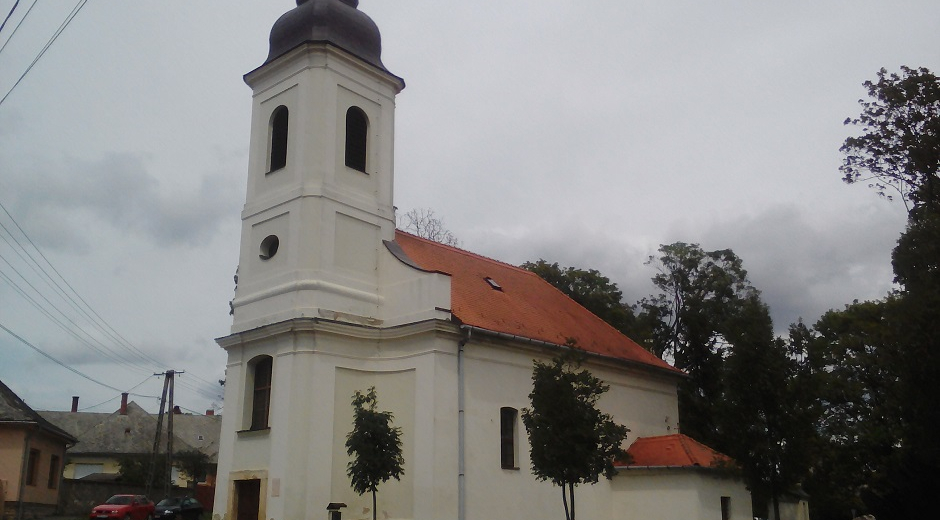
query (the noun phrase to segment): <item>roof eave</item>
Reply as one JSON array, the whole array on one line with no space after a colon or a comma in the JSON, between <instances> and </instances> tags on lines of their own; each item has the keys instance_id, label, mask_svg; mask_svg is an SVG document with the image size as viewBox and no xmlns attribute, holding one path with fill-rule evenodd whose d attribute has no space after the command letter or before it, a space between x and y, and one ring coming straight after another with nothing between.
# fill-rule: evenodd
<instances>
[{"instance_id":1,"label":"roof eave","mask_svg":"<svg viewBox=\"0 0 940 520\"><path fill-rule=\"evenodd\" d=\"M594 358L625 365L678 379L688 379L689 375L674 368L659 367L638 361L600 354L580 349L576 349L585 354L590 358ZM548 348L567 350L575 350L572 346L565 345L492 330L465 324L461 324L460 328L496 338L527 343Z\"/></svg>"}]
</instances>

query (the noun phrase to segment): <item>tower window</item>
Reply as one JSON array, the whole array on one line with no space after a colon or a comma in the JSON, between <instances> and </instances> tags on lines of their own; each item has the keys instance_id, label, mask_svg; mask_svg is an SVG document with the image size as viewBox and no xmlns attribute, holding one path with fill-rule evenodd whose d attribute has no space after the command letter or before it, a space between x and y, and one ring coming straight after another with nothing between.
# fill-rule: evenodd
<instances>
[{"instance_id":1,"label":"tower window","mask_svg":"<svg viewBox=\"0 0 940 520\"><path fill-rule=\"evenodd\" d=\"M279 238L275 235L268 235L262 242L260 246L259 257L263 260L267 260L273 257L277 253L279 246Z\"/></svg>"},{"instance_id":2,"label":"tower window","mask_svg":"<svg viewBox=\"0 0 940 520\"><path fill-rule=\"evenodd\" d=\"M272 384L272 377L273 359L269 356L260 356L249 364L252 375L252 385L251 419L250 430L260 430L268 428L269 413Z\"/></svg>"},{"instance_id":3,"label":"tower window","mask_svg":"<svg viewBox=\"0 0 940 520\"><path fill-rule=\"evenodd\" d=\"M504 407L500 409L500 443L501 465L502 469L518 469L516 462L517 426L518 410L508 407Z\"/></svg>"},{"instance_id":4,"label":"tower window","mask_svg":"<svg viewBox=\"0 0 940 520\"><path fill-rule=\"evenodd\" d=\"M355 106L348 109L346 115L346 133L345 164L349 167L365 173L366 172L367 140L369 122L367 117L363 110Z\"/></svg>"},{"instance_id":5,"label":"tower window","mask_svg":"<svg viewBox=\"0 0 940 520\"><path fill-rule=\"evenodd\" d=\"M275 109L272 114L270 126L270 142L269 173L278 170L286 166L288 142L288 126L289 114L286 106L281 105Z\"/></svg>"}]
</instances>

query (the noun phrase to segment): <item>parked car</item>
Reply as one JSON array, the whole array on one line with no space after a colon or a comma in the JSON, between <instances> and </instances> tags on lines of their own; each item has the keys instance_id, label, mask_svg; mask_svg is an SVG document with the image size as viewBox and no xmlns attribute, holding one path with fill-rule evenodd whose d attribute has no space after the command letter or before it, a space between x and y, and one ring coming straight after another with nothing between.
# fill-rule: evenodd
<instances>
[{"instance_id":1,"label":"parked car","mask_svg":"<svg viewBox=\"0 0 940 520\"><path fill-rule=\"evenodd\" d=\"M93 520L104 519L131 520L152 520L154 515L155 505L146 497L142 495L114 495L108 499L105 503L94 507L88 517Z\"/></svg>"},{"instance_id":2,"label":"parked car","mask_svg":"<svg viewBox=\"0 0 940 520\"><path fill-rule=\"evenodd\" d=\"M194 498L186 497L184 498L167 498L161 501L156 505L155 514L155 519L176 520L198 520L204 510L202 504Z\"/></svg>"}]
</instances>

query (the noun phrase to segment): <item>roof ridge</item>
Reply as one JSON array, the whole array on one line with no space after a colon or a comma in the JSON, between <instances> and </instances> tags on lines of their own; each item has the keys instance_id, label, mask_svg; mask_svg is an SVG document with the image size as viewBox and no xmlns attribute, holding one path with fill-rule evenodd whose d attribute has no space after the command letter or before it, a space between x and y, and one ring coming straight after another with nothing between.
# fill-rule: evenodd
<instances>
[{"instance_id":1,"label":"roof ridge","mask_svg":"<svg viewBox=\"0 0 940 520\"><path fill-rule=\"evenodd\" d=\"M686 442L688 440L693 441L689 437L684 435L680 433L681 434L676 434L678 442L689 459L690 463L694 465L702 465L696 459Z\"/></svg>"},{"instance_id":2,"label":"roof ridge","mask_svg":"<svg viewBox=\"0 0 940 520\"><path fill-rule=\"evenodd\" d=\"M458 247L428 239L396 228L396 233L400 233L419 240L434 246L438 246L452 250L455 252L507 267L518 271L537 276L536 274L521 267L496 259Z\"/></svg>"}]
</instances>

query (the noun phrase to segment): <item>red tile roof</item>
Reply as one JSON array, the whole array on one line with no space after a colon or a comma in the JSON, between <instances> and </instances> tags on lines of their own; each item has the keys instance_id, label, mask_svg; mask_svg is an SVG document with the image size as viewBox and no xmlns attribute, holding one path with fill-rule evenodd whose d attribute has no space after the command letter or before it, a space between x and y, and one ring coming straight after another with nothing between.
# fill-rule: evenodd
<instances>
[{"instance_id":1,"label":"red tile roof","mask_svg":"<svg viewBox=\"0 0 940 520\"><path fill-rule=\"evenodd\" d=\"M426 270L442 272L451 276L451 312L461 323L487 330L565 346L569 338L576 340L577 347L594 354L635 362L677 373L681 373L621 333L532 272L459 249L421 238L396 230L396 242L414 263Z\"/></svg>"},{"instance_id":2,"label":"red tile roof","mask_svg":"<svg viewBox=\"0 0 940 520\"><path fill-rule=\"evenodd\" d=\"M632 457L632 462L622 466L631 467L697 467L712 468L725 467L735 464L731 458L712 449L682 434L675 434L664 436L638 438L626 452Z\"/></svg>"}]
</instances>

